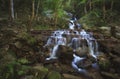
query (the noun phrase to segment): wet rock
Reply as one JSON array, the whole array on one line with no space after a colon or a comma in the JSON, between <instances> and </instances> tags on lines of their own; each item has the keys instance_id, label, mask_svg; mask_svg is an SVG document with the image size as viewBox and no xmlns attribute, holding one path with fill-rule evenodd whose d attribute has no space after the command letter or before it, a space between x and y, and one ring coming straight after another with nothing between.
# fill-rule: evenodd
<instances>
[{"instance_id":1,"label":"wet rock","mask_svg":"<svg viewBox=\"0 0 120 79\"><path fill-rule=\"evenodd\" d=\"M81 57L86 56L87 56L87 55L89 51L88 47L84 46L86 47L81 48L80 46L76 51L76 54Z\"/></svg>"},{"instance_id":2,"label":"wet rock","mask_svg":"<svg viewBox=\"0 0 120 79\"><path fill-rule=\"evenodd\" d=\"M65 46L60 45L58 51L59 61L62 63L67 64L71 64L71 62L73 59L73 52L72 48Z\"/></svg>"}]
</instances>

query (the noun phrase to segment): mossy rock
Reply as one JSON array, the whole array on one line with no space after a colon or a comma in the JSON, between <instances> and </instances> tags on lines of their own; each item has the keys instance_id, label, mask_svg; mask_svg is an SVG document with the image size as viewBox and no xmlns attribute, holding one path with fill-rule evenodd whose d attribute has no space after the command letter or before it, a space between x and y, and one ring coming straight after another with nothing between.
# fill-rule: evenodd
<instances>
[{"instance_id":1,"label":"mossy rock","mask_svg":"<svg viewBox=\"0 0 120 79\"><path fill-rule=\"evenodd\" d=\"M33 75L34 77L34 79L44 79L48 73L48 69L40 65L36 66L35 66L31 69L29 74Z\"/></svg>"},{"instance_id":2,"label":"mossy rock","mask_svg":"<svg viewBox=\"0 0 120 79\"><path fill-rule=\"evenodd\" d=\"M61 77L60 73L55 71L51 71L50 73L49 71L49 75L48 73L47 79L61 79Z\"/></svg>"},{"instance_id":3,"label":"mossy rock","mask_svg":"<svg viewBox=\"0 0 120 79\"><path fill-rule=\"evenodd\" d=\"M107 70L110 68L110 61L108 59L102 58L98 61L98 64L100 68L101 69L106 71Z\"/></svg>"}]
</instances>

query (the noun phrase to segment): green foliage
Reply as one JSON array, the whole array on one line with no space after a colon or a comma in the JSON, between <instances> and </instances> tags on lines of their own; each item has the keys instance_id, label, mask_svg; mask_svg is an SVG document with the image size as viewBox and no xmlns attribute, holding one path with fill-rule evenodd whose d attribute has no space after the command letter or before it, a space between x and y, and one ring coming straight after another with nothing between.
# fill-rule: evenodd
<instances>
[{"instance_id":1,"label":"green foliage","mask_svg":"<svg viewBox=\"0 0 120 79\"><path fill-rule=\"evenodd\" d=\"M99 10L94 10L96 11L92 11L81 18L80 21L81 23L86 25L89 26L101 26L105 25L105 23L103 19L101 17L101 11Z\"/></svg>"},{"instance_id":2,"label":"green foliage","mask_svg":"<svg viewBox=\"0 0 120 79\"><path fill-rule=\"evenodd\" d=\"M0 75L2 75L2 79L13 79L13 78L17 79L19 76L24 75L28 72L28 70L30 67L22 65L18 62L14 61L10 62L2 67L0 67Z\"/></svg>"},{"instance_id":3,"label":"green foliage","mask_svg":"<svg viewBox=\"0 0 120 79\"><path fill-rule=\"evenodd\" d=\"M1 56L0 61L0 79L17 79L20 77L18 76L25 75L26 74L29 67L22 65L20 64L22 63L17 62L17 61L13 54L13 53L15 53L10 50L6 50L8 51L4 50L5 48L1 49L0 50L0 58Z\"/></svg>"},{"instance_id":4,"label":"green foliage","mask_svg":"<svg viewBox=\"0 0 120 79\"><path fill-rule=\"evenodd\" d=\"M22 64L28 64L29 62L26 58L22 58L17 60L19 61L18 62Z\"/></svg>"},{"instance_id":5,"label":"green foliage","mask_svg":"<svg viewBox=\"0 0 120 79\"><path fill-rule=\"evenodd\" d=\"M60 28L64 26L64 24L61 24L61 19L64 20L61 18L65 17L64 11L70 12L76 15L78 18L79 19L80 17L86 19L86 21L81 22L83 23L87 22L86 24L90 25L91 26L100 26L105 25L109 23L118 21L116 17L117 16L119 16L120 12L120 8L119 10L120 4L119 6L120 2L119 0L33 0L35 1L34 5L35 9L35 17L33 21L30 25L29 22L31 20L32 8L32 0L14 0L14 6L15 16L15 20L17 20L16 24L20 26L28 26L28 29L30 28L29 25L34 26L34 21L38 21L40 23L36 26L51 26L52 24L52 27L56 26L60 27ZM9 0L0 0L0 16L1 16L0 20L7 19L8 19L9 15L10 15L8 11L9 11L8 6L9 8ZM47 22L45 21L47 20L43 19L47 17L48 18ZM41 27L43 29L47 29L49 28L45 28ZM85 7L86 9L86 15L85 12ZM40 18L39 19L39 20L36 19ZM34 41L29 41L32 42Z\"/></svg>"}]
</instances>

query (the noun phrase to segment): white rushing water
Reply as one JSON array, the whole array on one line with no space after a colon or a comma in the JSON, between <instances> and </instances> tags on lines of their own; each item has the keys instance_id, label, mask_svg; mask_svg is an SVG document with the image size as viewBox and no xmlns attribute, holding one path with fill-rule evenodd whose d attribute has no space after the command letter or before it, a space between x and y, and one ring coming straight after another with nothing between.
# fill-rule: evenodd
<instances>
[{"instance_id":1,"label":"white rushing water","mask_svg":"<svg viewBox=\"0 0 120 79\"><path fill-rule=\"evenodd\" d=\"M72 64L72 67L79 72L85 72L85 69L80 68L78 67L78 63L82 62L85 58L86 60L86 57L81 57L76 55L75 53L78 48L81 48L83 50L86 48L84 47L88 47L89 51L88 53L97 60L97 55L99 55L98 46L98 44L96 40L92 35L90 32L86 32L84 29L80 29L82 30L80 31L75 30L75 26L74 22L75 24L74 20L70 20L69 25L69 29L67 30L57 30L53 32L52 36L50 36L48 40L46 45L44 46L51 46L51 48L49 49L51 49L50 53L51 53L49 57L47 58L46 59L46 60L57 59L57 58L56 54L58 49L59 49L59 45L68 46L72 48L74 52L73 51L73 56L74 58L72 62L71 60ZM67 36L69 37L64 37L63 34L69 35ZM93 62L93 67L96 66L95 62L94 64ZM67 41L69 38L70 42ZM82 45L83 47L83 48L81 47Z\"/></svg>"},{"instance_id":2,"label":"white rushing water","mask_svg":"<svg viewBox=\"0 0 120 79\"><path fill-rule=\"evenodd\" d=\"M55 59L57 59L56 55L59 45L66 45L66 38L61 35L65 32L60 30L59 30L54 32L52 37L54 37L55 41L55 46L54 44L53 49L51 53L49 58L46 58L46 60ZM53 43L52 41L51 43L47 43L49 44ZM48 40L49 42L49 39Z\"/></svg>"}]
</instances>

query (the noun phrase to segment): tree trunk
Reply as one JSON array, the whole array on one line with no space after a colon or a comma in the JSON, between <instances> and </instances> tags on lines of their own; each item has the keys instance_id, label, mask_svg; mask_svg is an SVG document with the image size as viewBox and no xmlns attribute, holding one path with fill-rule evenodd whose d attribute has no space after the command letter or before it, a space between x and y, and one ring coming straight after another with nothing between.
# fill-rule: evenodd
<instances>
[{"instance_id":1,"label":"tree trunk","mask_svg":"<svg viewBox=\"0 0 120 79\"><path fill-rule=\"evenodd\" d=\"M92 6L92 0L89 0L89 8L91 12Z\"/></svg>"},{"instance_id":2,"label":"tree trunk","mask_svg":"<svg viewBox=\"0 0 120 79\"><path fill-rule=\"evenodd\" d=\"M38 2L36 12L36 18L37 18L39 11L40 0L38 0Z\"/></svg>"},{"instance_id":3,"label":"tree trunk","mask_svg":"<svg viewBox=\"0 0 120 79\"><path fill-rule=\"evenodd\" d=\"M13 21L14 19L14 5L13 0L10 0L10 11L9 9L10 13L10 20Z\"/></svg>"},{"instance_id":4,"label":"tree trunk","mask_svg":"<svg viewBox=\"0 0 120 79\"><path fill-rule=\"evenodd\" d=\"M103 2L103 19L107 18L106 17L106 11L105 0Z\"/></svg>"},{"instance_id":5,"label":"tree trunk","mask_svg":"<svg viewBox=\"0 0 120 79\"><path fill-rule=\"evenodd\" d=\"M32 0L32 13L31 20L32 22L35 16L35 0Z\"/></svg>"},{"instance_id":6,"label":"tree trunk","mask_svg":"<svg viewBox=\"0 0 120 79\"><path fill-rule=\"evenodd\" d=\"M111 4L111 8L110 8L112 12L113 9L114 1L112 0Z\"/></svg>"},{"instance_id":7,"label":"tree trunk","mask_svg":"<svg viewBox=\"0 0 120 79\"><path fill-rule=\"evenodd\" d=\"M84 13L87 14L87 4L85 2L84 9Z\"/></svg>"}]
</instances>

